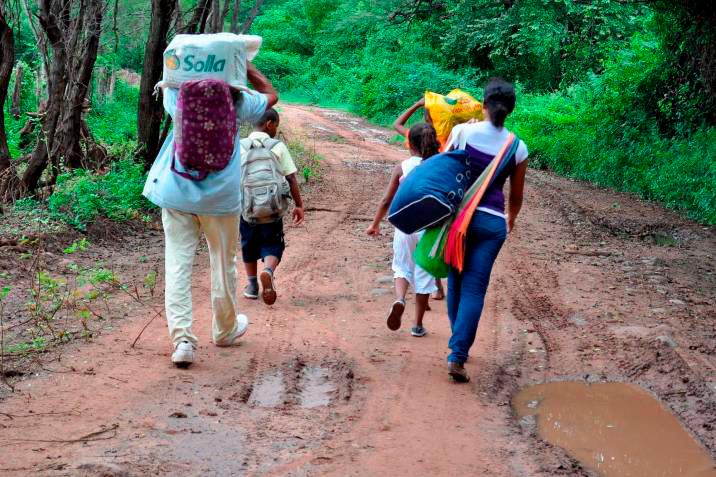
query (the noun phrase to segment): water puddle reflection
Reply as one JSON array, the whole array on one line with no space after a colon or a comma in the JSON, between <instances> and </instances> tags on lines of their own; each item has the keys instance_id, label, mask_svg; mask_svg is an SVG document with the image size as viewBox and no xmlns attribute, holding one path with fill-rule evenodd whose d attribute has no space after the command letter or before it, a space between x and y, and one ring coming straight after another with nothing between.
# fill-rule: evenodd
<instances>
[{"instance_id":1,"label":"water puddle reflection","mask_svg":"<svg viewBox=\"0 0 716 477\"><path fill-rule=\"evenodd\" d=\"M519 417L536 416L539 435L548 442L563 448L587 467L606 477L674 477L678 476L699 477L716 477L716 467L709 455L680 424L677 418L648 393L638 386L622 383L605 383L589 384L581 382L555 382L528 387L519 392L513 400L513 406Z\"/></svg>"},{"instance_id":2,"label":"water puddle reflection","mask_svg":"<svg viewBox=\"0 0 716 477\"><path fill-rule=\"evenodd\" d=\"M252 405L264 407L274 407L283 403L285 388L283 376L279 370L272 373L264 375L259 383L255 385L252 391L248 402Z\"/></svg>"},{"instance_id":3,"label":"water puddle reflection","mask_svg":"<svg viewBox=\"0 0 716 477\"><path fill-rule=\"evenodd\" d=\"M301 382L300 405L305 408L312 408L322 406L326 406L330 404L332 394L336 388L335 384L329 380L328 371L320 367L305 367L302 371Z\"/></svg>"}]
</instances>

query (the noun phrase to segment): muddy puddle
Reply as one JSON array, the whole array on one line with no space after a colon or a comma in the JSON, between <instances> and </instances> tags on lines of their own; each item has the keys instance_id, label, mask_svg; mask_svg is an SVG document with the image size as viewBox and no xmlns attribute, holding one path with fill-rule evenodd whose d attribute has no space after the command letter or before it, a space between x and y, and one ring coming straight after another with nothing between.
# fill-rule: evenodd
<instances>
[{"instance_id":1,"label":"muddy puddle","mask_svg":"<svg viewBox=\"0 0 716 477\"><path fill-rule=\"evenodd\" d=\"M330 370L320 366L306 366L300 368L297 374L297 381L294 386L287 385L287 378L285 372L290 370L277 370L264 374L253 387L247 403L258 407L275 407L287 404L297 404L303 408L315 408L329 405L337 390L336 384L332 379Z\"/></svg>"},{"instance_id":2,"label":"muddy puddle","mask_svg":"<svg viewBox=\"0 0 716 477\"><path fill-rule=\"evenodd\" d=\"M513 406L520 419L536 416L539 437L564 449L588 468L605 477L675 477L679 476L698 477L716 477L716 468L708 453L699 445L672 414L647 392L637 386L623 383L611 383L555 382L525 388L513 398Z\"/></svg>"},{"instance_id":3,"label":"muddy puddle","mask_svg":"<svg viewBox=\"0 0 716 477\"><path fill-rule=\"evenodd\" d=\"M335 384L330 380L328 371L321 367L307 367L302 370L301 382L302 381L300 398L300 405L305 408L312 408L329 405L331 400L332 395L336 389Z\"/></svg>"},{"instance_id":4,"label":"muddy puddle","mask_svg":"<svg viewBox=\"0 0 716 477\"><path fill-rule=\"evenodd\" d=\"M252 405L264 407L274 407L283 403L286 389L282 373L279 370L271 373L264 375L260 382L254 386L248 402Z\"/></svg>"}]
</instances>

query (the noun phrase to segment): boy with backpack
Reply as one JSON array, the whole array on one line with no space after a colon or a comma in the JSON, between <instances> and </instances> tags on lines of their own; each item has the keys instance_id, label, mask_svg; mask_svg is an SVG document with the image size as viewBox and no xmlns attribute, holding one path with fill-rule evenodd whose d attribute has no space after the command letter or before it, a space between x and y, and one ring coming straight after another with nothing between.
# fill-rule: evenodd
<instances>
[{"instance_id":1,"label":"boy with backpack","mask_svg":"<svg viewBox=\"0 0 716 477\"><path fill-rule=\"evenodd\" d=\"M288 149L284 143L276 139L280 119L276 110L270 107L255 125L254 131L245 139L241 141L242 176L241 183L242 209L240 223L240 230L242 255L249 283L245 288L243 294L247 299L257 299L260 291L263 301L268 305L275 303L277 297L274 276L275 271L281 261L285 246L283 226L283 218L289 207L288 199L290 195L295 205L292 213L294 225L300 225L304 219L303 203L296 176L297 169ZM257 276L259 258L264 262L264 270Z\"/></svg>"}]
</instances>

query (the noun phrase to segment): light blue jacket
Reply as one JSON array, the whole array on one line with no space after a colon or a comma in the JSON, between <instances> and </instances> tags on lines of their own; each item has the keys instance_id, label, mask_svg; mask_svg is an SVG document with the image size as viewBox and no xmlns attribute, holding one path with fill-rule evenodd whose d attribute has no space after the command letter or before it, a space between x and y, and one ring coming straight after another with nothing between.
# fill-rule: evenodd
<instances>
[{"instance_id":1,"label":"light blue jacket","mask_svg":"<svg viewBox=\"0 0 716 477\"><path fill-rule=\"evenodd\" d=\"M174 135L172 130L165 141L150 171L142 194L154 204L162 208L173 209L192 214L214 216L240 213L240 183L241 177L240 138L238 133L235 139L234 150L231 160L225 169L211 173L202 181L192 181L172 172L171 167L174 151ZM266 110L267 100L266 95L251 91L242 91L243 99L237 109L237 118L239 122L257 122ZM177 104L178 90L166 87L163 92L163 103L167 112L174 118ZM180 168L178 160L175 167Z\"/></svg>"}]
</instances>

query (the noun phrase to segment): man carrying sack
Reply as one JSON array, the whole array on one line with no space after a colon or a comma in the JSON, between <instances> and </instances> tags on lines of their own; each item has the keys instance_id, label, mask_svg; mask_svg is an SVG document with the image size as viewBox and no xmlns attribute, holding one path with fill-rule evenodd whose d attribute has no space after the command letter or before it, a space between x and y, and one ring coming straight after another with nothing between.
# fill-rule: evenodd
<instances>
[{"instance_id":1,"label":"man carrying sack","mask_svg":"<svg viewBox=\"0 0 716 477\"><path fill-rule=\"evenodd\" d=\"M277 93L269 80L246 60L245 78L257 91L252 91L240 84L242 79L225 81L216 77L187 79L179 86L167 80L166 68L173 68L183 60L170 45L165 56L165 81L161 82L164 106L173 119L174 129L167 138L148 175L143 195L162 209L162 219L165 236L165 304L169 332L174 348L171 360L178 367L187 367L193 363L197 340L192 328L192 308L191 285L192 267L196 249L203 233L208 244L211 272L212 334L216 346L230 346L247 331L248 318L237 311L236 257L239 226L241 168L238 125L242 121L254 122L278 101Z\"/></svg>"}]
</instances>

